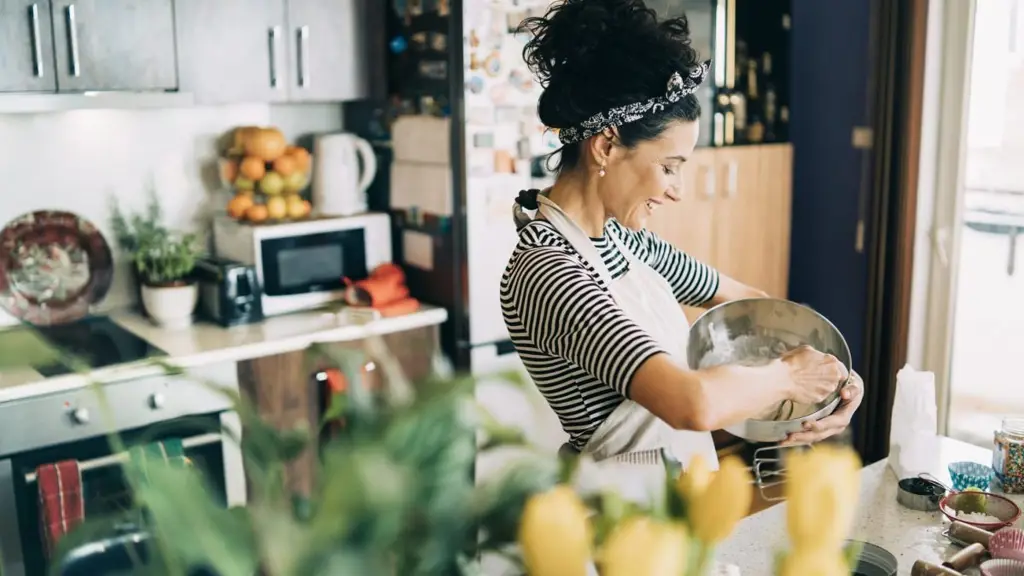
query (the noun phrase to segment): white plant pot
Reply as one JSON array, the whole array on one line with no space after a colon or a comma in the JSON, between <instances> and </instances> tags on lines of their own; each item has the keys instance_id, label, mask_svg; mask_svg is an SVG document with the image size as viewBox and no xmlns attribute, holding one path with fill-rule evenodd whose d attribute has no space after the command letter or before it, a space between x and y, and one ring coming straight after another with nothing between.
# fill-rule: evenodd
<instances>
[{"instance_id":1,"label":"white plant pot","mask_svg":"<svg viewBox=\"0 0 1024 576\"><path fill-rule=\"evenodd\" d=\"M147 314L152 321L159 326L171 329L180 329L192 325L192 316L197 303L198 295L196 283L191 283L185 285L160 287L143 285L141 292L142 301Z\"/></svg>"}]
</instances>

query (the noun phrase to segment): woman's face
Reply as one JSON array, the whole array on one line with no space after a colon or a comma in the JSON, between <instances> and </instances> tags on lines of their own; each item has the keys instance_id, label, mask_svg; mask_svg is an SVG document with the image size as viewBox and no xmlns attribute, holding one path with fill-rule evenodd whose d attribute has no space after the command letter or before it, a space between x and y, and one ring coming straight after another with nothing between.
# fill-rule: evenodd
<instances>
[{"instance_id":1,"label":"woman's face","mask_svg":"<svg viewBox=\"0 0 1024 576\"><path fill-rule=\"evenodd\" d=\"M648 217L664 203L679 201L681 181L680 173L683 164L693 151L697 141L699 128L697 121L681 121L673 122L657 139L642 142L631 149L616 145L609 150L604 175L599 189L608 215L632 230L643 229Z\"/></svg>"}]
</instances>

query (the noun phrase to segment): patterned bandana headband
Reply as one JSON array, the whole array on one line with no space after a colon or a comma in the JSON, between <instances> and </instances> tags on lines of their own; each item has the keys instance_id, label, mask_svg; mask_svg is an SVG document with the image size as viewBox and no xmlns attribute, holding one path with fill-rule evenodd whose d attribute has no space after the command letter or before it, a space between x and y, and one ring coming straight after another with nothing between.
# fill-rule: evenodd
<instances>
[{"instance_id":1,"label":"patterned bandana headband","mask_svg":"<svg viewBox=\"0 0 1024 576\"><path fill-rule=\"evenodd\" d=\"M559 130L558 136L563 145L585 140L607 129L636 121L646 116L662 112L667 105L677 102L685 96L694 93L705 79L711 67L711 60L707 60L691 70L685 78L678 72L673 73L668 81L665 94L640 102L617 107L605 112L594 115L575 126Z\"/></svg>"}]
</instances>

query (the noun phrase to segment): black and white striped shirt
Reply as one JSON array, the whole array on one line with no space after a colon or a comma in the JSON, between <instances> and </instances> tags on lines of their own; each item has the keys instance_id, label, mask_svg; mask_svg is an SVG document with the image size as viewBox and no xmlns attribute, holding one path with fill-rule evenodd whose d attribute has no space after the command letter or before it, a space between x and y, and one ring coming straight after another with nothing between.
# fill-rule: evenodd
<instances>
[{"instance_id":1,"label":"black and white striped shirt","mask_svg":"<svg viewBox=\"0 0 1024 576\"><path fill-rule=\"evenodd\" d=\"M650 356L663 351L659 344L620 309L597 273L549 222L537 219L521 229L519 241L502 278L500 296L504 319L512 341L535 384L556 413L573 446L581 450L596 429L629 394L628 385L636 370ZM628 261L607 235L617 234L624 246L666 278L679 302L693 306L704 304L716 294L719 282L717 271L682 252L649 231L634 232L610 219L601 238L592 239L613 279L620 277L628 271Z\"/></svg>"}]
</instances>

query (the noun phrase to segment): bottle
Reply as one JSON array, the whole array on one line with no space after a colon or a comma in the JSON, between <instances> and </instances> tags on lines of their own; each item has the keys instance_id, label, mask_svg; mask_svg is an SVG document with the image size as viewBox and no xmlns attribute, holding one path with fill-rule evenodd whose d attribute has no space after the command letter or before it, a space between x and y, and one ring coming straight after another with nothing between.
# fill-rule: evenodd
<instances>
[{"instance_id":1,"label":"bottle","mask_svg":"<svg viewBox=\"0 0 1024 576\"><path fill-rule=\"evenodd\" d=\"M762 119L762 104L759 92L758 71L758 63L756 59L750 59L748 62L746 78L746 103L745 107L746 125L745 135L748 142L753 143L761 143L764 139L764 125Z\"/></svg>"}]
</instances>

